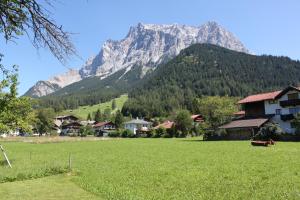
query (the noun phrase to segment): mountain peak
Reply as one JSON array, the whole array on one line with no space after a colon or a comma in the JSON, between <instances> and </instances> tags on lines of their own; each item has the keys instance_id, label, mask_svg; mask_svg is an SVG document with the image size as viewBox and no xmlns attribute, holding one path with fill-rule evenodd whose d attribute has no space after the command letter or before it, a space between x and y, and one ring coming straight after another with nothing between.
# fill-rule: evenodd
<instances>
[{"instance_id":1,"label":"mountain peak","mask_svg":"<svg viewBox=\"0 0 300 200\"><path fill-rule=\"evenodd\" d=\"M139 66L143 68L142 71L147 72L149 68L154 68L159 64L168 60L174 57L180 53L180 51L196 43L207 43L216 45L240 52L249 52L240 41L231 33L214 21L210 21L199 27L176 24L149 24L139 23L135 26L130 27L130 29L126 37L121 40L107 40L103 45L98 55L87 61L83 67L78 71L56 76L47 82L47 83L59 85L60 87L64 87L70 84L92 76L97 76L102 79L122 69L126 69L125 74L134 66ZM45 88L45 84L43 84L43 89ZM45 93L37 93L41 95ZM37 89L31 91L37 91Z\"/></svg>"}]
</instances>

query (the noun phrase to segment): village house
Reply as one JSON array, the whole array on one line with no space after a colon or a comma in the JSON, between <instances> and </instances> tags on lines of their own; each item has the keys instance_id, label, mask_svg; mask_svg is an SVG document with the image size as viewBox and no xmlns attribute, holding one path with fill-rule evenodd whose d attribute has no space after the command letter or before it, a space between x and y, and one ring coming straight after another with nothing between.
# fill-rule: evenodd
<instances>
[{"instance_id":1,"label":"village house","mask_svg":"<svg viewBox=\"0 0 300 200\"><path fill-rule=\"evenodd\" d=\"M151 122L148 122L144 120L140 119L136 118L138 119L134 119L130 121L124 123L124 125L125 129L130 130L135 134L137 134L139 132L145 132L150 131L152 124Z\"/></svg>"},{"instance_id":2,"label":"village house","mask_svg":"<svg viewBox=\"0 0 300 200\"><path fill-rule=\"evenodd\" d=\"M54 122L54 130L56 130L58 134L63 135L67 135L72 132L73 133L78 133L82 124L79 122L77 121L80 119L75 116L71 115L65 115L63 116L59 116L55 117Z\"/></svg>"},{"instance_id":3,"label":"village house","mask_svg":"<svg viewBox=\"0 0 300 200\"><path fill-rule=\"evenodd\" d=\"M93 126L95 130L115 130L116 128L115 124L113 122L109 121L105 122L99 122L95 124L93 125L95 126Z\"/></svg>"},{"instance_id":4,"label":"village house","mask_svg":"<svg viewBox=\"0 0 300 200\"><path fill-rule=\"evenodd\" d=\"M66 123L68 124L63 124L61 128L62 128L61 131L61 135L69 135L71 132L71 134L78 133L80 132L80 128L83 126L80 122L74 121L75 122Z\"/></svg>"},{"instance_id":5,"label":"village house","mask_svg":"<svg viewBox=\"0 0 300 200\"><path fill-rule=\"evenodd\" d=\"M282 129L285 133L291 134L295 132L295 129L291 120L293 120L295 115L300 112L300 88L289 86L283 90L253 95L251 95L243 99L238 102L244 108L244 112L239 113L243 116L223 126L219 127L227 130L228 134L235 138L247 139L251 138L255 134L256 134L260 127L264 125L267 121L272 121L279 124Z\"/></svg>"},{"instance_id":6,"label":"village house","mask_svg":"<svg viewBox=\"0 0 300 200\"><path fill-rule=\"evenodd\" d=\"M55 121L58 122L62 123L61 124L65 122L66 123L77 121L80 119L73 115L65 115L63 116L59 116L55 117Z\"/></svg>"},{"instance_id":7,"label":"village house","mask_svg":"<svg viewBox=\"0 0 300 200\"><path fill-rule=\"evenodd\" d=\"M111 131L116 130L116 126L113 122L109 121L105 122L99 122L93 125L94 130L97 136L108 136L108 133Z\"/></svg>"},{"instance_id":8,"label":"village house","mask_svg":"<svg viewBox=\"0 0 300 200\"><path fill-rule=\"evenodd\" d=\"M161 128L167 129L171 129L173 125L174 125L176 124L172 121L166 120L168 121L162 122L164 123L159 124L152 129L156 129Z\"/></svg>"}]
</instances>

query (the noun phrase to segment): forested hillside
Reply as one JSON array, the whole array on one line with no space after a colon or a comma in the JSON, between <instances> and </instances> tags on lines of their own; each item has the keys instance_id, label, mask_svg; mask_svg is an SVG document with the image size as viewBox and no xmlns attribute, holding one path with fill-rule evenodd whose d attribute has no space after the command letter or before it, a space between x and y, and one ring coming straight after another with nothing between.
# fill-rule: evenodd
<instances>
[{"instance_id":1,"label":"forested hillside","mask_svg":"<svg viewBox=\"0 0 300 200\"><path fill-rule=\"evenodd\" d=\"M186 108L193 112L197 112L197 104L194 99L203 95L238 96L244 96L249 94L280 89L289 85L297 85L300 81L300 61L294 61L287 57L263 56L255 56L226 49L218 46L206 44L196 44L184 50L175 58L169 62L160 66L150 75L141 81L140 85L129 93L129 99L125 104L123 108L123 113L135 116L157 116L166 115L177 109Z\"/></svg>"}]
</instances>

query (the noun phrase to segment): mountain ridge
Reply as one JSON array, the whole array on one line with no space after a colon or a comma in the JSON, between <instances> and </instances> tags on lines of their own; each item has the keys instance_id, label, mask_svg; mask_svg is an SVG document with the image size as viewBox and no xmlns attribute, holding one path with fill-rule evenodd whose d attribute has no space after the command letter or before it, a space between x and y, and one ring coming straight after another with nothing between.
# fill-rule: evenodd
<instances>
[{"instance_id":1,"label":"mountain ridge","mask_svg":"<svg viewBox=\"0 0 300 200\"><path fill-rule=\"evenodd\" d=\"M230 32L215 22L210 21L198 27L185 25L173 24L168 25L146 24L140 23L136 26L130 27L129 31L125 38L120 40L107 40L103 45L99 53L95 57L90 57L82 67L78 70L71 70L63 74L55 76L46 81L40 81L25 93L26 96L39 97L50 94L61 89L68 85L82 80L86 78L96 76L103 79L122 69L126 69L125 74L134 66L142 66L142 70L145 74L149 69L154 68L158 65L169 60L179 54L181 50L195 43L210 43L234 50L244 52L249 52L239 40Z\"/></svg>"}]
</instances>

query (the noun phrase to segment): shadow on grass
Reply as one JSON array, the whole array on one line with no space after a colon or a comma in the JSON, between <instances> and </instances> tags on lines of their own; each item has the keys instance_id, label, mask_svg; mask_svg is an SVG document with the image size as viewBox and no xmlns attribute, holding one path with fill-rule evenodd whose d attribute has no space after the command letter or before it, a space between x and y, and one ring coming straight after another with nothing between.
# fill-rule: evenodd
<instances>
[{"instance_id":1,"label":"shadow on grass","mask_svg":"<svg viewBox=\"0 0 300 200\"><path fill-rule=\"evenodd\" d=\"M0 160L0 166L8 166L8 165L7 161L3 158L3 160ZM14 161L15 160L9 160L12 165Z\"/></svg>"}]
</instances>

